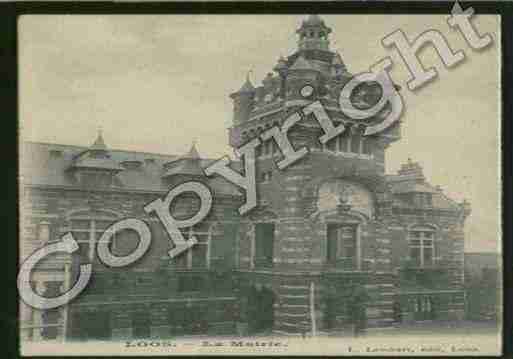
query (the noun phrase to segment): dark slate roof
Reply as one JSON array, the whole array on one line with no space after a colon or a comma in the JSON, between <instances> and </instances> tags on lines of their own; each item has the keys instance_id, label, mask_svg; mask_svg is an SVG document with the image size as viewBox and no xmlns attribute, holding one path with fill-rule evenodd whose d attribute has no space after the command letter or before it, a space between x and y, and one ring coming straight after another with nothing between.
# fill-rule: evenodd
<instances>
[{"instance_id":1,"label":"dark slate roof","mask_svg":"<svg viewBox=\"0 0 513 359\"><path fill-rule=\"evenodd\" d=\"M78 146L35 142L24 142L20 147L21 158L20 163L21 184L41 186L79 187L74 178L73 174L69 170L82 156L86 156L90 148ZM107 150L109 160L118 165L127 161L141 161L141 166L134 168L125 168L117 173L114 189L127 190L166 192L169 188L162 178L164 164L168 163L181 158L180 156L119 150ZM239 188L222 178L213 177L206 180L216 195L242 196ZM215 160L213 159L199 159L199 163L203 169ZM234 169L238 170L240 166L238 162L232 162Z\"/></svg>"},{"instance_id":2,"label":"dark slate roof","mask_svg":"<svg viewBox=\"0 0 513 359\"><path fill-rule=\"evenodd\" d=\"M109 157L101 157L99 158L91 156L91 152L86 152L76 158L71 166L76 169L85 168L90 169L107 170L111 171L116 172L123 170L122 166L116 161Z\"/></svg>"},{"instance_id":3,"label":"dark slate roof","mask_svg":"<svg viewBox=\"0 0 513 359\"><path fill-rule=\"evenodd\" d=\"M397 183L391 183L391 188L394 193L414 193L412 192L421 193L437 193L437 190L433 188L425 183L399 182Z\"/></svg>"}]
</instances>

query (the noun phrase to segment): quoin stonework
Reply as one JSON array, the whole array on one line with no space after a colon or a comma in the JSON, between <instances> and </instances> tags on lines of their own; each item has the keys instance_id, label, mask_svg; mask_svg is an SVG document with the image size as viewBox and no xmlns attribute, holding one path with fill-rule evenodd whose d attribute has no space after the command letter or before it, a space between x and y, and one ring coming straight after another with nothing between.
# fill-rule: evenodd
<instances>
[{"instance_id":1,"label":"quoin stonework","mask_svg":"<svg viewBox=\"0 0 513 359\"><path fill-rule=\"evenodd\" d=\"M335 124L344 123L347 131L323 145L317 139L324 133L316 120L307 115L290 129L287 135L295 148L306 146L311 150L306 156L281 171L276 165L283 157L273 137L258 146L256 163L258 206L243 216L237 211L244 202L243 191L219 175L207 177L203 170L215 160L202 157L194 144L187 154L176 156L109 149L101 132L90 147L42 143L23 143L21 150L21 261L35 250L71 232L80 246L79 254L53 254L37 265L30 282L37 293L51 298L67 291L77 279L79 264L93 263L93 275L87 288L67 306L49 310L38 310L20 303L20 331L23 340L71 340L165 338L188 335L319 335L343 333L354 330L388 328L416 321L463 320L465 304L463 252L464 248L464 222L470 211L469 202L457 203L427 181L420 164L410 160L394 175L385 174L385 150L401 138L399 121L381 133L364 137L365 126L382 121L389 113L386 108L371 118L357 121L345 116L338 102L340 90L353 77L340 54L331 50L329 39L332 29L317 15L308 16L297 29L298 45L294 54L280 58L258 87L247 78L239 90L229 95L234 103L233 124L229 131L229 145L237 149L314 101L320 101ZM168 257L171 243L161 221L144 211L145 205L166 195L169 189L187 181L203 182L213 191L213 206L207 218L195 226L181 229L186 239L194 235L199 243L175 258ZM108 268L98 259L95 248L102 233L113 223L124 218L142 218L152 229L152 245L144 257L125 268ZM357 86L350 99L356 108L370 108L381 97L380 85L370 82ZM115 233L110 249L116 256L128 255L138 246L137 233L127 230ZM185 219L197 213L200 202L195 195L184 193L174 201L170 209L174 217ZM241 171L244 166L234 161L231 168Z\"/></svg>"}]
</instances>

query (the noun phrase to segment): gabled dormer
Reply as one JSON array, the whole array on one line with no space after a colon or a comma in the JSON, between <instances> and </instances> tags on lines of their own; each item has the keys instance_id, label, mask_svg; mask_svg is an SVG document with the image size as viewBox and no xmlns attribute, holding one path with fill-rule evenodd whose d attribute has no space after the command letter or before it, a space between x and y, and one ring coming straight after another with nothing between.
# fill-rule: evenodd
<instances>
[{"instance_id":1,"label":"gabled dormer","mask_svg":"<svg viewBox=\"0 0 513 359\"><path fill-rule=\"evenodd\" d=\"M124 169L115 161L111 157L110 152L104 141L101 130L99 131L96 139L92 145L86 150L80 153L74 157L68 171L73 175L74 179L78 184L88 187L110 187L114 184L116 174Z\"/></svg>"}]
</instances>

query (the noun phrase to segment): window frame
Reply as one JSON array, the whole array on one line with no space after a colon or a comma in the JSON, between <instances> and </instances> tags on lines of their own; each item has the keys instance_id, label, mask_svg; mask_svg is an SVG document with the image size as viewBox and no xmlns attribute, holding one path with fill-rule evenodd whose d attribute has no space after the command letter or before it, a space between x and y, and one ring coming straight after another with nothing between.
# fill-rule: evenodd
<instances>
[{"instance_id":1,"label":"window frame","mask_svg":"<svg viewBox=\"0 0 513 359\"><path fill-rule=\"evenodd\" d=\"M435 246L436 230L433 228L423 227L425 228L418 228L414 228L410 229L408 233L408 258L412 261L411 250L414 248L419 249L419 262L414 263L421 268L430 267L434 265L435 261ZM431 250L431 256L429 262L431 263L426 263L426 249ZM418 233L418 237L413 234ZM418 243L413 243L414 241L418 241ZM429 236L425 235L429 234Z\"/></svg>"}]
</instances>

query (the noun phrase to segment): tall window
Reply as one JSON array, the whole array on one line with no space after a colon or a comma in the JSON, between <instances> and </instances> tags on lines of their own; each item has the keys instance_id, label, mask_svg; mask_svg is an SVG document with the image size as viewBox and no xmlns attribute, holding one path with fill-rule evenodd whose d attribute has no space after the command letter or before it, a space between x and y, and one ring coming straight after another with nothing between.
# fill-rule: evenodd
<instances>
[{"instance_id":1,"label":"tall window","mask_svg":"<svg viewBox=\"0 0 513 359\"><path fill-rule=\"evenodd\" d=\"M255 266L272 266L273 262L273 251L275 231L275 227L274 223L257 223L255 226L255 247L254 260Z\"/></svg>"},{"instance_id":2,"label":"tall window","mask_svg":"<svg viewBox=\"0 0 513 359\"><path fill-rule=\"evenodd\" d=\"M351 146L351 151L349 152L356 153L361 153L360 149L361 143L361 135L358 133L354 133L351 138L351 143L350 148Z\"/></svg>"},{"instance_id":3,"label":"tall window","mask_svg":"<svg viewBox=\"0 0 513 359\"><path fill-rule=\"evenodd\" d=\"M357 227L354 225L328 224L327 229L327 263L340 265L347 269L358 269L358 248Z\"/></svg>"},{"instance_id":4,"label":"tall window","mask_svg":"<svg viewBox=\"0 0 513 359\"><path fill-rule=\"evenodd\" d=\"M105 231L115 220L113 215L111 219L107 216L101 216L89 215L85 215L77 216L71 219L71 231L75 239L79 244L80 248L79 250L81 261L84 263L89 263L93 261L95 257L95 247L100 238ZM124 231L128 234L133 231ZM115 241L114 237L111 241Z\"/></svg>"},{"instance_id":5,"label":"tall window","mask_svg":"<svg viewBox=\"0 0 513 359\"><path fill-rule=\"evenodd\" d=\"M434 251L434 231L429 228L419 228L411 230L409 237L409 252L410 260L417 266L422 267L429 266L433 264Z\"/></svg>"},{"instance_id":6,"label":"tall window","mask_svg":"<svg viewBox=\"0 0 513 359\"><path fill-rule=\"evenodd\" d=\"M202 225L189 228L185 228L181 230L185 240L189 240L193 236L196 238L197 242L192 248L187 251L183 252L178 256L172 259L174 262L176 267L183 269L193 269L210 268L210 246L212 234L207 225L203 223Z\"/></svg>"},{"instance_id":7,"label":"tall window","mask_svg":"<svg viewBox=\"0 0 513 359\"><path fill-rule=\"evenodd\" d=\"M349 139L350 137L349 132L347 129L346 131L339 136L338 135L339 147L339 151L342 152L349 152Z\"/></svg>"}]
</instances>

